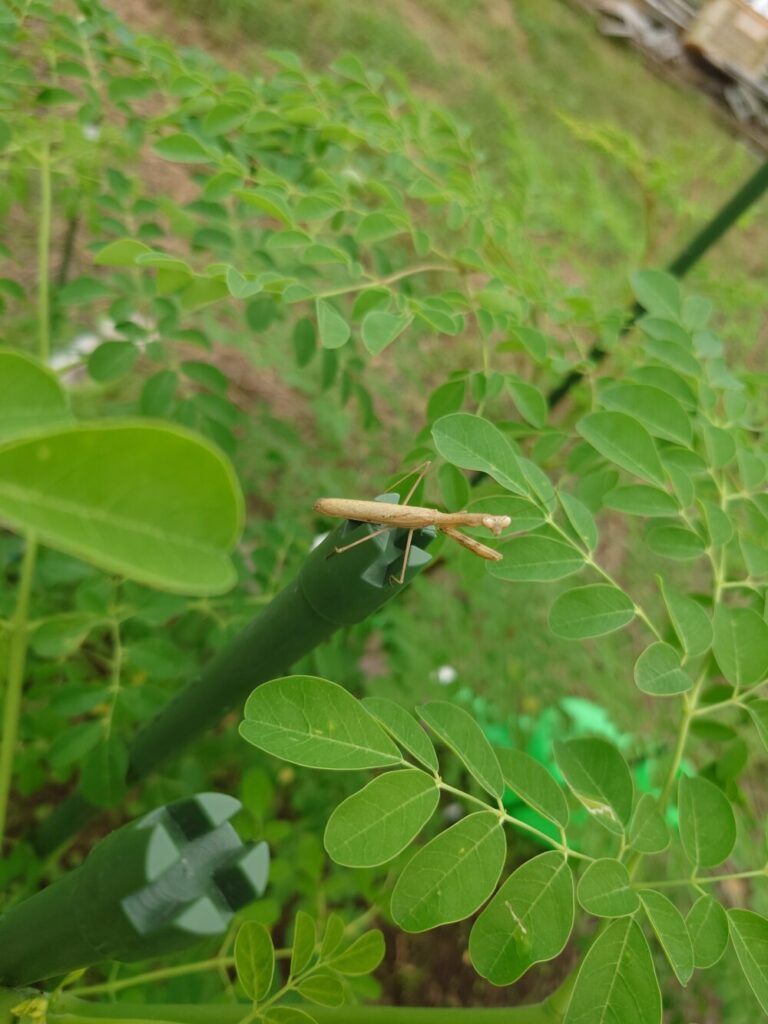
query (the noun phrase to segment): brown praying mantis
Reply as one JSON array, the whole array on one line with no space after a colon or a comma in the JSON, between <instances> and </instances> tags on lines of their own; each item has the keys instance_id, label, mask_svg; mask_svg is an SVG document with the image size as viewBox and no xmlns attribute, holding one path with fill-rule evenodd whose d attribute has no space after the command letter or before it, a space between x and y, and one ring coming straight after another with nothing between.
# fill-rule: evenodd
<instances>
[{"instance_id":1,"label":"brown praying mantis","mask_svg":"<svg viewBox=\"0 0 768 1024\"><path fill-rule=\"evenodd\" d=\"M319 498L313 506L316 512L332 517L373 524L381 528L347 545L335 548L334 553L339 554L379 536L391 528L402 528L408 531L401 573L394 581L400 585L404 583L409 556L415 531L427 527L434 527L478 556L491 561L499 561L503 558L499 552L462 533L458 527L485 527L498 537L511 523L511 517L504 515L492 515L484 513L459 512L447 513L434 509L409 505L410 500L430 467L431 462L426 462L391 485L395 488L415 472L418 476L400 505L383 502L337 498Z\"/></svg>"}]
</instances>

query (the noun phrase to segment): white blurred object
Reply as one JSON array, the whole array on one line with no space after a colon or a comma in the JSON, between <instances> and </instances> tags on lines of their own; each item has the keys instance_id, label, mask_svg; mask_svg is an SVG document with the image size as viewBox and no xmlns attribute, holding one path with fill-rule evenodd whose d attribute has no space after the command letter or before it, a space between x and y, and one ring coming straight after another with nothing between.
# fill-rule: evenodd
<instances>
[{"instance_id":1,"label":"white blurred object","mask_svg":"<svg viewBox=\"0 0 768 1024\"><path fill-rule=\"evenodd\" d=\"M310 547L310 551L315 549L328 537L329 533L326 532L315 535L311 542Z\"/></svg>"},{"instance_id":2,"label":"white blurred object","mask_svg":"<svg viewBox=\"0 0 768 1024\"><path fill-rule=\"evenodd\" d=\"M438 683L445 686L452 684L458 677L458 672L453 666L445 664L439 667L436 672L436 678Z\"/></svg>"}]
</instances>

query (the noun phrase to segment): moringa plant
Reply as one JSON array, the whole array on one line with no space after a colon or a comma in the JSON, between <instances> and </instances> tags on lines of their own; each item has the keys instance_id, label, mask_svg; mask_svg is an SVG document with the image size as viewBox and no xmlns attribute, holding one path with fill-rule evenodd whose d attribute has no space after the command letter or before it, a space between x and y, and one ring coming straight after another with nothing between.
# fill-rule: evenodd
<instances>
[{"instance_id":1,"label":"moringa plant","mask_svg":"<svg viewBox=\"0 0 768 1024\"><path fill-rule=\"evenodd\" d=\"M558 438L564 465L553 481L529 455L535 436L518 445L488 420L464 411L441 417L432 425L432 444L448 466L487 473L497 487L468 507L511 518L510 539L499 538L503 561L489 564L490 575L526 587L563 580L548 611L551 633L570 641L590 641L627 629L627 677L615 680L667 705L656 730L670 733L668 756L651 793L638 794L621 751L602 738L581 738L555 744L556 777L520 749L494 749L470 714L449 702L431 701L411 711L375 695L359 700L336 683L306 675L274 680L251 694L240 730L244 739L273 755L306 767L338 771L378 770L373 779L335 808L328 821L323 842L331 859L352 869L393 863L398 871L387 908L395 926L419 933L473 916L468 953L477 972L495 985L512 985L537 963L557 957L576 931L580 943L594 918L592 941L558 1006L565 1024L595 1024L610 1018L626 1024L659 1024L663 1007L652 945L660 948L670 973L686 987L697 970L713 967L731 944L759 1005L768 1013L768 919L751 907L763 905L768 865L762 832L762 794L740 786L755 740L768 747L768 623L765 618L768 530L765 484L768 462L761 440L764 412L723 359L722 343L710 326L710 304L681 294L672 277L647 271L635 277L637 295L647 312L641 321L643 355L622 375L593 380L594 407ZM640 572L632 588L618 581L601 558L600 528L625 520L639 523L651 578ZM422 844L417 843L444 794L465 804L463 817ZM508 868L507 832L519 828L547 849ZM538 813L547 826L539 828L508 813L502 800L507 789ZM742 906L728 906L721 884L747 880L756 894ZM456 759L467 772L461 787L445 781Z\"/></svg>"}]
</instances>

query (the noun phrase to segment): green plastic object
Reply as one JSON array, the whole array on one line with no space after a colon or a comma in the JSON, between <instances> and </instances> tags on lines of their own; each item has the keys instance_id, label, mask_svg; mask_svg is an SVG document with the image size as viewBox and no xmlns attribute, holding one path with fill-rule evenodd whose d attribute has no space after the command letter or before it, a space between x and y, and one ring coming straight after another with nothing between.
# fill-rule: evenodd
<instances>
[{"instance_id":1,"label":"green plastic object","mask_svg":"<svg viewBox=\"0 0 768 1024\"><path fill-rule=\"evenodd\" d=\"M129 746L128 782L136 783L222 718L229 710L242 705L255 686L286 673L291 666L342 627L361 622L399 592L432 560L424 549L436 536L432 527L415 532L403 585L393 581L400 573L408 531L395 528L337 555L335 551L375 531L376 525L344 521L308 555L297 577L221 652L136 734ZM41 826L32 843L43 856L56 850L100 811L77 792L62 803ZM377 500L397 505L400 495L392 493L379 496Z\"/></svg>"},{"instance_id":2,"label":"green plastic object","mask_svg":"<svg viewBox=\"0 0 768 1024\"><path fill-rule=\"evenodd\" d=\"M11 986L25 985L107 960L128 962L173 952L225 931L235 911L264 894L269 875L269 850L266 843L244 845L229 821L242 805L231 796L207 792L160 808L110 834L94 847L82 865L0 917L0 984Z\"/></svg>"}]
</instances>

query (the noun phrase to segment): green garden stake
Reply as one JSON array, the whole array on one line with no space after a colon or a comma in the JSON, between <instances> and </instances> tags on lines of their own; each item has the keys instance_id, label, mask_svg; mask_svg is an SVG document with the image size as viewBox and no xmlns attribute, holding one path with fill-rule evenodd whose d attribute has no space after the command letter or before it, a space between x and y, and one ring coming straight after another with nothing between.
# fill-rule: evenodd
<instances>
[{"instance_id":1,"label":"green garden stake","mask_svg":"<svg viewBox=\"0 0 768 1024\"><path fill-rule=\"evenodd\" d=\"M679 278L684 276L722 237L736 222L742 214L768 191L768 162L762 164L670 262L666 265L667 272ZM585 373L573 369L548 393L547 400L550 408L554 408L563 400L573 387L583 379ZM629 312L629 316L622 331L622 336L630 332L643 310L636 302ZM590 362L599 363L608 355L599 343L592 346L588 354Z\"/></svg>"},{"instance_id":2,"label":"green garden stake","mask_svg":"<svg viewBox=\"0 0 768 1024\"><path fill-rule=\"evenodd\" d=\"M244 845L229 821L242 805L233 797L215 793L204 793L160 808L116 830L95 845L84 863L39 893L17 905L0 918L0 984L17 987L107 960L137 961L179 950L210 936L224 934L235 911L265 893L269 870L269 850L266 843Z\"/></svg>"},{"instance_id":3,"label":"green garden stake","mask_svg":"<svg viewBox=\"0 0 768 1024\"><path fill-rule=\"evenodd\" d=\"M361 622L399 592L432 560L424 549L436 536L432 527L415 532L403 584L393 581L401 572L407 529L392 529L337 556L333 551L375 531L375 525L344 521L309 554L296 578L225 648L152 719L139 730L129 746L128 782L137 782L222 718L229 710L242 705L255 686L286 673L291 666L342 627ZM65 800L42 825L32 841L39 853L47 854L58 848L100 811L77 792ZM384 494L376 500L398 504L399 494Z\"/></svg>"}]
</instances>

